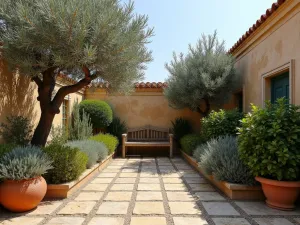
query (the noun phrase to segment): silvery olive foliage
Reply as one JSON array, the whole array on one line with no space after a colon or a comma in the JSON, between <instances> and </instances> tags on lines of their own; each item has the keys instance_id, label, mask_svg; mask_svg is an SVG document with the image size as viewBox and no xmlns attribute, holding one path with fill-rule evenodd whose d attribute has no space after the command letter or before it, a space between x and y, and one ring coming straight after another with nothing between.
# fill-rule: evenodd
<instances>
[{"instance_id":1,"label":"silvery olive foliage","mask_svg":"<svg viewBox=\"0 0 300 225\"><path fill-rule=\"evenodd\" d=\"M189 45L187 55L182 53L178 54L174 53L173 59L170 63L166 64L166 68L169 72L169 76L167 80L168 86L165 88L164 93L168 100L170 105L175 108L190 108L191 110L199 112L202 116L206 116L210 110L212 104L220 104L227 100L230 95L240 84L239 76L238 76L234 67L234 59L231 55L227 54L224 41L220 42L217 37L217 31L212 35L202 35L195 46Z\"/></svg>"},{"instance_id":2,"label":"silvery olive foliage","mask_svg":"<svg viewBox=\"0 0 300 225\"><path fill-rule=\"evenodd\" d=\"M207 174L212 175L218 180L233 183L252 185L255 184L254 176L251 174L249 169L243 162L239 157L238 150L238 145L236 136L221 136L217 138L213 139L202 145L197 148L194 153L194 156L198 162L199 165Z\"/></svg>"},{"instance_id":3,"label":"silvery olive foliage","mask_svg":"<svg viewBox=\"0 0 300 225\"><path fill-rule=\"evenodd\" d=\"M87 1L77 0L0 0L0 41L4 46L0 46L3 56L12 69L18 69L22 75L35 76L45 71L50 67L56 67L68 74L75 79L82 79L84 75L81 69L84 65L102 81L108 81L113 89L126 91L134 82L139 80L144 76L145 63L152 60L151 53L146 47L150 37L153 36L153 29L148 27L148 17L134 13L134 3L130 1L125 3L117 0L91 0Z\"/></svg>"},{"instance_id":4,"label":"silvery olive foliage","mask_svg":"<svg viewBox=\"0 0 300 225\"><path fill-rule=\"evenodd\" d=\"M28 146L24 147L17 147L11 151L7 153L1 158L0 165L0 179L9 180L20 180L34 178L45 174L48 170L52 168L52 161L47 154L43 152L40 148L33 146Z\"/></svg>"}]
</instances>

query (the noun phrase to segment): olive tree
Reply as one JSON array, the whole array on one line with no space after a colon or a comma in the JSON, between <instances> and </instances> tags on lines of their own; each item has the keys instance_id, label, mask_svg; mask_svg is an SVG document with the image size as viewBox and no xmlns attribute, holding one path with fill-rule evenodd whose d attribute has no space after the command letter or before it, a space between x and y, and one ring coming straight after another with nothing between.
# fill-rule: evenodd
<instances>
[{"instance_id":1,"label":"olive tree","mask_svg":"<svg viewBox=\"0 0 300 225\"><path fill-rule=\"evenodd\" d=\"M145 63L151 61L151 52L145 47L153 33L153 29L148 27L148 16L134 14L134 5L131 1L127 3L122 3L117 0L8 0L0 0L0 39L1 55L14 73L31 78L38 88L38 96L41 112L41 116L31 141L33 145L45 145L55 115L60 113L59 109L66 95L77 91L94 82L101 81L109 82L111 89L124 92L133 86L133 83L142 79L144 74L143 72L146 67ZM61 87L57 92L53 93L57 76L61 71L75 80L75 84Z\"/></svg>"},{"instance_id":2,"label":"olive tree","mask_svg":"<svg viewBox=\"0 0 300 225\"><path fill-rule=\"evenodd\" d=\"M224 41L220 42L217 37L216 31L213 35L204 36L203 34L194 48L189 44L188 52L185 56L182 52L178 55L174 52L173 59L166 67L169 73L167 80L168 87L164 89L164 93L168 100L171 107L178 108L186 108L199 112L202 116L206 116L209 112L212 104L220 104L227 100L231 93L238 88L240 82L234 67L234 58L226 52Z\"/></svg>"}]
</instances>

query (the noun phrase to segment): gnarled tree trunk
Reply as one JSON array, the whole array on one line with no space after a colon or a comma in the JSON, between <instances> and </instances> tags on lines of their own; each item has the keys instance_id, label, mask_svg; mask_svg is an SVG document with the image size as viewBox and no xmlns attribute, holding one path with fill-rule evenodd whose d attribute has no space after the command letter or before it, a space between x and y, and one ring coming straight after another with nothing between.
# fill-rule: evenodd
<instances>
[{"instance_id":1,"label":"gnarled tree trunk","mask_svg":"<svg viewBox=\"0 0 300 225\"><path fill-rule=\"evenodd\" d=\"M91 76L88 68L84 66L83 70L85 74L85 77L77 83L73 85L65 86L60 88L52 101L52 93L55 87L57 74L54 74L54 71L58 68L54 67L50 68L42 74L43 78L42 80L37 76L31 79L36 83L38 87L38 94L39 94L37 99L40 103L41 114L40 119L38 125L35 130L31 143L32 145L41 146L45 146L50 132L55 115L60 113L59 109L66 95L76 92L88 85L97 76Z\"/></svg>"}]
</instances>

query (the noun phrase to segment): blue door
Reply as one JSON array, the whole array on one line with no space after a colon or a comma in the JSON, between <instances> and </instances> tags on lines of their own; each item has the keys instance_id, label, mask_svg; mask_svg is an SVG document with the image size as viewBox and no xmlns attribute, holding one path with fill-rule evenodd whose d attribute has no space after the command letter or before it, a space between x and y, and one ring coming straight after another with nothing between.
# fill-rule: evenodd
<instances>
[{"instance_id":1,"label":"blue door","mask_svg":"<svg viewBox=\"0 0 300 225\"><path fill-rule=\"evenodd\" d=\"M274 103L279 98L285 97L285 98L289 99L289 73L287 72L283 74L275 77L271 79L271 102Z\"/></svg>"}]
</instances>

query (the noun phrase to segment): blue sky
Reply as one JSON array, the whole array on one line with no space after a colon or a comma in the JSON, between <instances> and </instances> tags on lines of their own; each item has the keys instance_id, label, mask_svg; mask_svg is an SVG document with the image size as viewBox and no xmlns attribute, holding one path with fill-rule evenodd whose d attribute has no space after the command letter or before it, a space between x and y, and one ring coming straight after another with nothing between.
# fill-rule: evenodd
<instances>
[{"instance_id":1,"label":"blue sky","mask_svg":"<svg viewBox=\"0 0 300 225\"><path fill-rule=\"evenodd\" d=\"M144 81L163 81L167 78L168 73L164 66L166 62L171 62L173 51L186 53L189 43L195 44L203 32L205 34L210 34L217 30L219 39L225 40L227 49L229 49L249 28L269 8L275 0L184 0L134 0L135 4L135 11L140 14L147 14L149 17L149 25L155 29L155 35L152 39L152 43L147 46L153 51L153 56L154 60L149 64Z\"/></svg>"}]
</instances>

